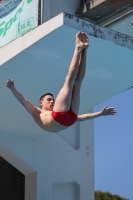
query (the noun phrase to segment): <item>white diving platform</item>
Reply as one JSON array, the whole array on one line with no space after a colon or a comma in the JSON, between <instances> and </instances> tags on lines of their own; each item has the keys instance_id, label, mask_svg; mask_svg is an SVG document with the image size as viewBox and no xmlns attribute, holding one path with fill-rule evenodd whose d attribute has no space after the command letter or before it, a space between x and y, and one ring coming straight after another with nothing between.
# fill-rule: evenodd
<instances>
[{"instance_id":1,"label":"white diving platform","mask_svg":"<svg viewBox=\"0 0 133 200\"><path fill-rule=\"evenodd\" d=\"M74 124L73 126L57 134L49 133L42 130L36 125L31 117L15 98L12 94L9 89L4 86L7 79L10 78L15 80L15 85L18 91L35 106L39 106L39 99L41 95L48 92L53 93L55 98L62 86L68 70L74 50L75 44L75 34L79 31L83 31L88 34L90 46L88 50L87 59L87 68L81 91L81 96L80 113L90 112L95 106L133 86L133 38L111 30L103 28L81 19L66 13L62 13L8 44L0 49L0 90L1 94L0 103L0 140L2 144L6 146L37 171L37 200L94 200L94 141L93 120Z\"/></svg>"}]
</instances>

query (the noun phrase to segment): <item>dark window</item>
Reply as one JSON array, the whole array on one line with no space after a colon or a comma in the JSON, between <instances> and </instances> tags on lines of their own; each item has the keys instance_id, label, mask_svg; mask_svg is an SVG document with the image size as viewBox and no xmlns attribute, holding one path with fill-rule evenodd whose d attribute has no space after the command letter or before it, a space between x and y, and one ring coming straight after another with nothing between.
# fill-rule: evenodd
<instances>
[{"instance_id":1,"label":"dark window","mask_svg":"<svg viewBox=\"0 0 133 200\"><path fill-rule=\"evenodd\" d=\"M24 200L24 196L25 180L25 176L18 170L5 160L4 158L0 157L0 200Z\"/></svg>"}]
</instances>

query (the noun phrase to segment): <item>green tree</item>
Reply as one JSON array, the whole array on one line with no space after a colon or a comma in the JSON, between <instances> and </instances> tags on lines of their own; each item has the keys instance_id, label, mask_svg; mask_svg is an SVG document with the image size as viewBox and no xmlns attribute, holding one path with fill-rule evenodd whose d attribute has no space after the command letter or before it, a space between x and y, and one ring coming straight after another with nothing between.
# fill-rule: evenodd
<instances>
[{"instance_id":1,"label":"green tree","mask_svg":"<svg viewBox=\"0 0 133 200\"><path fill-rule=\"evenodd\" d=\"M116 195L114 195L109 192L95 191L95 200L130 200L122 197L119 197L121 196L114 194Z\"/></svg>"}]
</instances>

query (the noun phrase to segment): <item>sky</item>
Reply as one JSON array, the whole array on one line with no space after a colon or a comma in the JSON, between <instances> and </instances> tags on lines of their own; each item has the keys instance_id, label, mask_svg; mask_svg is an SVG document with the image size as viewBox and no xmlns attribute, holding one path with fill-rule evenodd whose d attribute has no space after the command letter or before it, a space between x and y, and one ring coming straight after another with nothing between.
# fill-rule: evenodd
<instances>
[{"instance_id":1,"label":"sky","mask_svg":"<svg viewBox=\"0 0 133 200\"><path fill-rule=\"evenodd\" d=\"M95 190L100 190L106 192L110 192L119 195L128 199L133 200L133 142L133 89L130 89L110 99L95 107L95 111L99 111L106 105L110 106L114 106L117 110L117 114L113 116L99 117L94 120L95 127L94 146L95 156L94 160L95 164Z\"/></svg>"},{"instance_id":2,"label":"sky","mask_svg":"<svg viewBox=\"0 0 133 200\"><path fill-rule=\"evenodd\" d=\"M95 107L95 111L101 110L106 105L110 106L114 106L117 110L117 114L114 116L103 117L95 119L94 123L95 125L95 137L94 135L95 141L95 190L108 191L114 194L117 194L130 200L133 200L133 154L132 156L133 148L133 103L132 105L133 99L133 88L122 93ZM128 35L133 36L133 27L131 23L133 16L131 15L116 23L111 25L110 28L117 31Z\"/></svg>"}]
</instances>

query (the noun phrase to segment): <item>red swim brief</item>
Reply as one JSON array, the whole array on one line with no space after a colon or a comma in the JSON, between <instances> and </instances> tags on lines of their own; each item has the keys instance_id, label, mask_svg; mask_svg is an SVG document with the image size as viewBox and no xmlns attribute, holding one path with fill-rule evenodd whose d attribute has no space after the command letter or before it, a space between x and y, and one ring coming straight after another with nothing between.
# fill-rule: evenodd
<instances>
[{"instance_id":1,"label":"red swim brief","mask_svg":"<svg viewBox=\"0 0 133 200\"><path fill-rule=\"evenodd\" d=\"M63 112L56 112L52 111L52 116L55 121L64 126L70 126L75 123L77 119L77 115L70 109L69 111Z\"/></svg>"}]
</instances>

